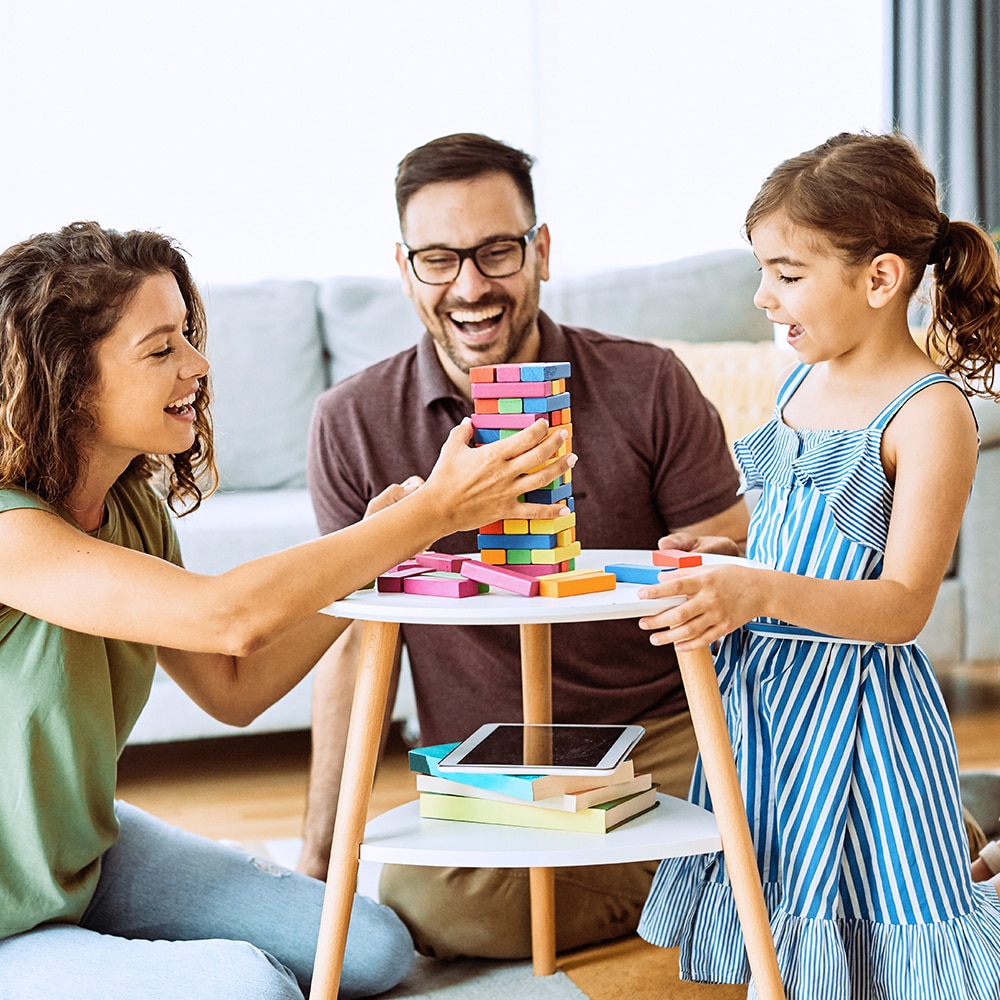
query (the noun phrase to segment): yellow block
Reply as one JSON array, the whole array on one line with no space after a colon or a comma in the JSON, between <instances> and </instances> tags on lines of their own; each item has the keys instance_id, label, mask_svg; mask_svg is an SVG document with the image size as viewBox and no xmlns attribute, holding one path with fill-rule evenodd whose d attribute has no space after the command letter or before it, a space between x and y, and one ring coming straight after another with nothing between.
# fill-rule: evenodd
<instances>
[{"instance_id":1,"label":"yellow block","mask_svg":"<svg viewBox=\"0 0 1000 1000\"><path fill-rule=\"evenodd\" d=\"M528 531L532 534L555 534L565 529L576 525L576 516L574 512L552 519L543 519L539 518L533 519L528 522Z\"/></svg>"},{"instance_id":2,"label":"yellow block","mask_svg":"<svg viewBox=\"0 0 1000 1000\"><path fill-rule=\"evenodd\" d=\"M580 555L582 551L581 543L577 541L569 545L551 549L531 549L531 564L539 564L552 565Z\"/></svg>"},{"instance_id":3,"label":"yellow block","mask_svg":"<svg viewBox=\"0 0 1000 1000\"><path fill-rule=\"evenodd\" d=\"M529 521L526 519L504 519L502 522L502 534L529 534Z\"/></svg>"}]
</instances>

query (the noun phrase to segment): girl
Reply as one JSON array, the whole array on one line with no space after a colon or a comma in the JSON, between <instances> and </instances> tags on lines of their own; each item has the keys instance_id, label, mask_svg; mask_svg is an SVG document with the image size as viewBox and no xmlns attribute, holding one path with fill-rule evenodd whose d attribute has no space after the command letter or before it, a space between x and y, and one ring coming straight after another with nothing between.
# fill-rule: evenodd
<instances>
[{"instance_id":1,"label":"girl","mask_svg":"<svg viewBox=\"0 0 1000 1000\"><path fill-rule=\"evenodd\" d=\"M244 725L298 682L347 625L319 611L438 537L506 516L554 516L557 507L517 503L517 495L572 467L574 455L529 474L556 452L566 434L546 436L544 423L495 446L471 450L468 424L453 431L432 474L417 490L392 487L373 503L372 516L352 527L209 578L184 571L166 505L153 490L157 481L170 508L194 509L214 479L203 307L184 258L173 242L155 233L106 231L92 222L33 237L0 255L0 762L0 994L11 1000L45 997L300 998L309 991L324 885L169 827L114 799L116 760L147 697L157 661L205 709L226 722ZM411 966L413 944L395 913L356 896L340 996L372 995L396 984Z\"/></svg>"},{"instance_id":2,"label":"girl","mask_svg":"<svg viewBox=\"0 0 1000 1000\"><path fill-rule=\"evenodd\" d=\"M674 572L643 596L686 596L683 604L640 621L654 642L690 649L720 640L717 668L785 988L791 1000L966 997L993 1000L1000 994L1000 900L992 885L972 886L959 797L957 761L949 720L929 662L913 641L928 617L955 543L977 461L976 423L959 384L994 397L993 370L1000 357L1000 284L995 249L981 229L939 213L934 179L911 144L896 135L843 134L779 166L766 181L746 216L746 231L763 272L755 301L776 324L784 324L797 361L783 379L772 420L735 445L746 487L762 490L751 522L747 555L769 569L732 565ZM658 945L680 944L683 977L714 982L745 982L750 974L721 855L663 862L644 910L639 934ZM926 354L911 338L906 309L929 263L935 269L930 326ZM691 784L693 801L710 804L700 770Z\"/></svg>"}]
</instances>

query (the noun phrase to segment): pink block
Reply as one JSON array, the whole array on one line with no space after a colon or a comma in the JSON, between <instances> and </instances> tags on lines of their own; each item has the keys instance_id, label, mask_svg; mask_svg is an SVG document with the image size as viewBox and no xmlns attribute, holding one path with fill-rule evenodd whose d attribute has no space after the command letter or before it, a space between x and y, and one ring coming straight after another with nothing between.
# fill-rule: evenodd
<instances>
[{"instance_id":1,"label":"pink block","mask_svg":"<svg viewBox=\"0 0 1000 1000\"><path fill-rule=\"evenodd\" d=\"M521 429L531 426L538 418L545 418L545 414L488 414L472 413L471 418L472 423L475 428L496 429L504 429L508 428Z\"/></svg>"},{"instance_id":2,"label":"pink block","mask_svg":"<svg viewBox=\"0 0 1000 1000\"><path fill-rule=\"evenodd\" d=\"M551 381L545 382L483 382L471 383L471 391L473 400L481 398L539 398L554 395Z\"/></svg>"},{"instance_id":3,"label":"pink block","mask_svg":"<svg viewBox=\"0 0 1000 1000\"><path fill-rule=\"evenodd\" d=\"M555 564L508 564L504 567L522 575L536 577L569 570L569 561L565 561Z\"/></svg>"},{"instance_id":4,"label":"pink block","mask_svg":"<svg viewBox=\"0 0 1000 1000\"><path fill-rule=\"evenodd\" d=\"M521 381L521 364L502 364L496 366L496 372L495 381L500 382L508 383Z\"/></svg>"},{"instance_id":5,"label":"pink block","mask_svg":"<svg viewBox=\"0 0 1000 1000\"><path fill-rule=\"evenodd\" d=\"M424 575L411 576L403 580L403 593L452 598L462 598L478 595L478 585L476 581L465 577L452 575L443 576L431 573Z\"/></svg>"},{"instance_id":6,"label":"pink block","mask_svg":"<svg viewBox=\"0 0 1000 1000\"><path fill-rule=\"evenodd\" d=\"M379 576L376 581L377 590L382 593L400 593L404 591L403 582L407 579L430 572L429 567L418 566L403 569L397 568Z\"/></svg>"},{"instance_id":7,"label":"pink block","mask_svg":"<svg viewBox=\"0 0 1000 1000\"><path fill-rule=\"evenodd\" d=\"M456 573L460 572L461 566L469 557L428 551L420 553L415 556L415 562L420 565L436 571Z\"/></svg>"},{"instance_id":8,"label":"pink block","mask_svg":"<svg viewBox=\"0 0 1000 1000\"><path fill-rule=\"evenodd\" d=\"M479 561L469 559L463 563L460 571L463 576L475 581L491 585L503 590L529 597L536 596L538 592L538 581L532 576L501 566L487 564Z\"/></svg>"},{"instance_id":9,"label":"pink block","mask_svg":"<svg viewBox=\"0 0 1000 1000\"><path fill-rule=\"evenodd\" d=\"M700 554L674 549L665 549L663 550L654 550L652 554L652 561L654 565L675 568L702 566L702 558Z\"/></svg>"}]
</instances>

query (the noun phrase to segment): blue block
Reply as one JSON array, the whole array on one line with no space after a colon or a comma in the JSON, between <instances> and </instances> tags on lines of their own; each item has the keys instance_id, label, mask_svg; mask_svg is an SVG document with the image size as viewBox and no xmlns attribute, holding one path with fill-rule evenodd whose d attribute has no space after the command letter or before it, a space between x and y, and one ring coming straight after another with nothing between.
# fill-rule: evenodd
<instances>
[{"instance_id":1,"label":"blue block","mask_svg":"<svg viewBox=\"0 0 1000 1000\"><path fill-rule=\"evenodd\" d=\"M561 363L537 364L521 364L520 378L522 382L539 382L571 377L571 365L567 362Z\"/></svg>"},{"instance_id":2,"label":"blue block","mask_svg":"<svg viewBox=\"0 0 1000 1000\"><path fill-rule=\"evenodd\" d=\"M659 574L665 571L666 567L661 567L649 565L611 564L604 567L605 572L613 574L618 582L641 584L655 584L659 582Z\"/></svg>"},{"instance_id":3,"label":"blue block","mask_svg":"<svg viewBox=\"0 0 1000 1000\"><path fill-rule=\"evenodd\" d=\"M543 397L524 397L523 402L523 413L545 413L570 407L570 392L565 392L559 394Z\"/></svg>"},{"instance_id":4,"label":"blue block","mask_svg":"<svg viewBox=\"0 0 1000 1000\"><path fill-rule=\"evenodd\" d=\"M501 429L477 428L474 433L474 443L481 444L486 444L495 442L500 440L501 436Z\"/></svg>"},{"instance_id":5,"label":"blue block","mask_svg":"<svg viewBox=\"0 0 1000 1000\"><path fill-rule=\"evenodd\" d=\"M522 535L502 534L484 534L480 533L477 537L478 549L550 549L556 547L556 534L526 534Z\"/></svg>"},{"instance_id":6,"label":"blue block","mask_svg":"<svg viewBox=\"0 0 1000 1000\"><path fill-rule=\"evenodd\" d=\"M553 489L540 489L526 492L523 496L524 502L550 504L564 500L572 496L572 484L562 484Z\"/></svg>"}]
</instances>

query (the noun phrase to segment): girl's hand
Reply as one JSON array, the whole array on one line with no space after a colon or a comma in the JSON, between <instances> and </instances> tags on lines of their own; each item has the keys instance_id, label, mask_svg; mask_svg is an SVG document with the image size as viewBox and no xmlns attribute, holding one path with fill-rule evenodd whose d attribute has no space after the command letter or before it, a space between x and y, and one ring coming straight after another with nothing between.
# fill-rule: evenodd
<instances>
[{"instance_id":1,"label":"girl's hand","mask_svg":"<svg viewBox=\"0 0 1000 1000\"><path fill-rule=\"evenodd\" d=\"M694 568L664 571L657 585L640 588L638 594L641 599L655 599L669 597L685 597L683 602L651 616L639 619L639 627L651 632L650 642L655 645L674 644L676 649L686 652L712 643L762 613L762 601L759 589L765 575L760 570L736 565L714 565Z\"/></svg>"},{"instance_id":2,"label":"girl's hand","mask_svg":"<svg viewBox=\"0 0 1000 1000\"><path fill-rule=\"evenodd\" d=\"M657 542L659 550L670 549L677 549L682 551L699 552L736 556L741 555L739 547L733 539L723 536L697 536L683 532L679 532L666 535Z\"/></svg>"},{"instance_id":3,"label":"girl's hand","mask_svg":"<svg viewBox=\"0 0 1000 1000\"><path fill-rule=\"evenodd\" d=\"M432 495L446 526L441 535L462 530L470 530L502 518L551 518L570 512L563 504L550 505L518 502L518 495L544 486L576 465L576 455L568 454L545 465L567 441L568 433L558 428L552 429L542 420L508 438L477 448L468 448L473 431L471 422L467 417L450 434L428 479L418 492L423 498Z\"/></svg>"}]
</instances>

